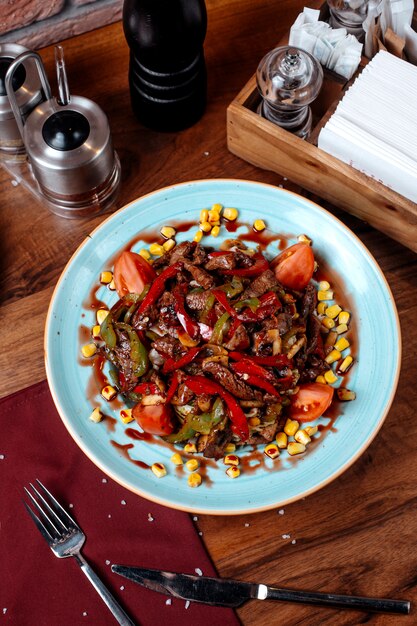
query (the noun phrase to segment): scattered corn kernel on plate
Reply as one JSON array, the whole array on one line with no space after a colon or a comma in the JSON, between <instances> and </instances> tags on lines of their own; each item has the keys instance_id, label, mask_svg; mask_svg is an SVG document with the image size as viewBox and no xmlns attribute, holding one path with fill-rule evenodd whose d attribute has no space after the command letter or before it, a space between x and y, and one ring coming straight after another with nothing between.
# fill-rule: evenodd
<instances>
[{"instance_id":1,"label":"scattered corn kernel on plate","mask_svg":"<svg viewBox=\"0 0 417 626\"><path fill-rule=\"evenodd\" d=\"M46 321L45 350L48 382L58 411L69 432L86 455L109 476L136 494L164 505L188 511L223 515L255 512L281 506L311 494L339 476L365 451L381 427L395 395L400 370L401 342L398 316L390 289L377 263L355 235L328 212L303 197L276 187L247 181L218 179L197 181L165 188L137 199L105 220L81 245L68 263L55 288ZM201 456L179 446L176 451L159 438L134 438L129 412L110 384L100 383L100 372L94 376L94 338L100 331L97 309L110 308L118 298L112 288L112 265L119 252L129 247L147 257L161 255L161 242L149 241L149 233L167 227L163 234L167 250L188 239L218 248L222 242L248 230L256 221L258 229L278 234L287 246L296 243L299 236L305 234L311 239L318 264L329 269L328 283L321 277L318 313L322 312L324 326L335 333L336 346L329 357L331 367L322 383L339 386L344 372L336 370L336 359L349 373L349 390L342 386L341 399L354 401L339 402L337 417L327 431L328 417L322 417L301 429L290 422L271 445L228 450L228 459L203 461ZM227 231L221 220L201 220L201 212L214 205L237 210L227 214L232 221L236 218L236 235ZM277 255L280 239L266 236L264 252L270 260ZM179 232L170 230L179 221L188 225ZM345 329L351 323L354 330L353 343ZM316 425L324 427L316 433Z\"/></svg>"}]
</instances>

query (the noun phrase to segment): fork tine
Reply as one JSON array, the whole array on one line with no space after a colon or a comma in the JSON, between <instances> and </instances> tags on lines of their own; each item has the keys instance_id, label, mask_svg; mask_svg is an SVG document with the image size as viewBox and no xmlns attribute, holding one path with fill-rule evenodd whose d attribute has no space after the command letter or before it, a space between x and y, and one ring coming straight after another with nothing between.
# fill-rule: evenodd
<instances>
[{"instance_id":1,"label":"fork tine","mask_svg":"<svg viewBox=\"0 0 417 626\"><path fill-rule=\"evenodd\" d=\"M22 502L38 529L48 544L50 544L55 541L55 537L51 535L47 528L38 517L32 510L28 504L24 501Z\"/></svg>"},{"instance_id":2,"label":"fork tine","mask_svg":"<svg viewBox=\"0 0 417 626\"><path fill-rule=\"evenodd\" d=\"M76 529L79 529L79 527L75 521L60 504L49 491L41 482L38 478L36 481L44 492L48 497L54 506L55 513L54 513L64 527L68 526L68 527L72 526ZM45 501L40 494L38 495Z\"/></svg>"},{"instance_id":3,"label":"fork tine","mask_svg":"<svg viewBox=\"0 0 417 626\"><path fill-rule=\"evenodd\" d=\"M58 529L53 522L48 516L37 501L29 490L25 486L24 489L34 507L40 514L43 525L47 528L49 535L56 539L62 536L62 530ZM30 482L30 484L33 489L33 486Z\"/></svg>"},{"instance_id":4,"label":"fork tine","mask_svg":"<svg viewBox=\"0 0 417 626\"><path fill-rule=\"evenodd\" d=\"M62 534L62 530L66 531L69 530L57 514L43 496L36 488L31 482L30 485L33 491L37 496L41 504L43 504L43 512L46 517L45 507L49 515L49 519L50 523L54 526L59 534Z\"/></svg>"}]
</instances>

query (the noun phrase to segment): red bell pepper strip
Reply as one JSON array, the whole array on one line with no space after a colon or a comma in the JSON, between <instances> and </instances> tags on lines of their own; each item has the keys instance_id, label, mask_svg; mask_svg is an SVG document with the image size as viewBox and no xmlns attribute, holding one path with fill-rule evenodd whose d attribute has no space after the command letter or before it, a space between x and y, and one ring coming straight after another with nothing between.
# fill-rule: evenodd
<instances>
[{"instance_id":1,"label":"red bell pepper strip","mask_svg":"<svg viewBox=\"0 0 417 626\"><path fill-rule=\"evenodd\" d=\"M173 291L173 295L175 300L174 307L177 316L179 321L186 332L192 339L196 339L199 334L199 328L198 323L193 320L188 313L185 308L184 301L184 296L177 287Z\"/></svg>"},{"instance_id":2,"label":"red bell pepper strip","mask_svg":"<svg viewBox=\"0 0 417 626\"><path fill-rule=\"evenodd\" d=\"M232 338L235 333L237 330L242 324L241 320L237 318L235 318L232 323L229 329L227 336L228 339Z\"/></svg>"},{"instance_id":3,"label":"red bell pepper strip","mask_svg":"<svg viewBox=\"0 0 417 626\"><path fill-rule=\"evenodd\" d=\"M182 263L178 262L168 267L158 275L152 284L148 292L136 312L135 317L144 313L148 308L150 306L155 303L164 291L167 280L174 277L182 267Z\"/></svg>"},{"instance_id":4,"label":"red bell pepper strip","mask_svg":"<svg viewBox=\"0 0 417 626\"><path fill-rule=\"evenodd\" d=\"M179 369L191 363L200 351L202 347L193 347L188 350L188 352L177 360L170 358L166 360L163 366L163 370L162 370L164 374L168 373L177 369Z\"/></svg>"},{"instance_id":5,"label":"red bell pepper strip","mask_svg":"<svg viewBox=\"0 0 417 626\"><path fill-rule=\"evenodd\" d=\"M234 318L238 318L238 311L230 304L226 294L223 290L219 289L215 289L211 291L218 301L223 307L227 313Z\"/></svg>"},{"instance_id":6,"label":"red bell pepper strip","mask_svg":"<svg viewBox=\"0 0 417 626\"><path fill-rule=\"evenodd\" d=\"M231 364L232 369L236 372L240 374L245 374L257 376L268 380L272 382L276 382L276 378L274 374L254 362L247 359L243 359L239 361Z\"/></svg>"},{"instance_id":7,"label":"red bell pepper strip","mask_svg":"<svg viewBox=\"0 0 417 626\"><path fill-rule=\"evenodd\" d=\"M245 277L249 277L258 276L270 267L268 262L263 255L260 254L252 257L256 259L254 264L251 267L245 268L228 269L224 270L219 269L223 274L227 275L231 275Z\"/></svg>"},{"instance_id":8,"label":"red bell pepper strip","mask_svg":"<svg viewBox=\"0 0 417 626\"><path fill-rule=\"evenodd\" d=\"M162 393L161 390L156 384L147 382L143 382L135 386L133 390L136 393L144 394L145 395L156 394L160 395Z\"/></svg>"},{"instance_id":9,"label":"red bell pepper strip","mask_svg":"<svg viewBox=\"0 0 417 626\"><path fill-rule=\"evenodd\" d=\"M196 394L201 394L206 393L219 395L225 402L227 406L232 424L232 431L240 437L241 441L246 441L249 437L249 430L246 417L242 409L236 399L219 384L204 377L205 376L188 376L185 383L188 388Z\"/></svg>"},{"instance_id":10,"label":"red bell pepper strip","mask_svg":"<svg viewBox=\"0 0 417 626\"><path fill-rule=\"evenodd\" d=\"M276 294L273 292L268 292L260 297L260 305L256 311L258 321L265 319L276 313L276 311L280 309L282 305Z\"/></svg>"},{"instance_id":11,"label":"red bell pepper strip","mask_svg":"<svg viewBox=\"0 0 417 626\"><path fill-rule=\"evenodd\" d=\"M257 364L262 365L280 368L285 367L292 367L292 361L284 354L279 354L271 356L266 356L248 355L235 351L231 351L228 356L232 359L236 361L240 361L243 359L252 361Z\"/></svg>"},{"instance_id":12,"label":"red bell pepper strip","mask_svg":"<svg viewBox=\"0 0 417 626\"><path fill-rule=\"evenodd\" d=\"M213 251L209 253L208 256L209 259L215 257L223 256L233 254L233 252L229 251Z\"/></svg>"},{"instance_id":13,"label":"red bell pepper strip","mask_svg":"<svg viewBox=\"0 0 417 626\"><path fill-rule=\"evenodd\" d=\"M258 376L253 375L249 375L245 380L245 382L256 387L258 387L266 391L270 394L274 396L280 397L279 393L270 382Z\"/></svg>"},{"instance_id":14,"label":"red bell pepper strip","mask_svg":"<svg viewBox=\"0 0 417 626\"><path fill-rule=\"evenodd\" d=\"M166 399L166 404L167 404L171 401L177 390L179 385L179 381L178 372L174 372L167 394Z\"/></svg>"}]
</instances>

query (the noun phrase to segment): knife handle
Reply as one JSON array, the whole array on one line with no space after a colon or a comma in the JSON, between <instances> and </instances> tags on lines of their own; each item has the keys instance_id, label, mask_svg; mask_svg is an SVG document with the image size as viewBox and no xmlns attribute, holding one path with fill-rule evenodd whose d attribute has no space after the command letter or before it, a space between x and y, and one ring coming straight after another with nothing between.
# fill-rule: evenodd
<instances>
[{"instance_id":1,"label":"knife handle","mask_svg":"<svg viewBox=\"0 0 417 626\"><path fill-rule=\"evenodd\" d=\"M266 600L275 600L307 604L323 607L339 608L356 610L373 612L390 613L407 615L410 610L410 601L394 600L382 598L372 598L335 594L276 588L267 586Z\"/></svg>"}]
</instances>

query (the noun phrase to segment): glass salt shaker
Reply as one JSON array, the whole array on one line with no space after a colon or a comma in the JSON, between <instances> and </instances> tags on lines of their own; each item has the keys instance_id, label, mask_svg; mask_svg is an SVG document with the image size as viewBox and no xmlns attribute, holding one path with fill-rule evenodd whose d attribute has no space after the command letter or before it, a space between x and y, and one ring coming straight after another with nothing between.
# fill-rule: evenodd
<instances>
[{"instance_id":1,"label":"glass salt shaker","mask_svg":"<svg viewBox=\"0 0 417 626\"><path fill-rule=\"evenodd\" d=\"M345 28L349 34L354 35L360 42L364 42L364 36L365 34L362 25L367 16L369 0L327 0L327 4L329 8L330 14L329 25L333 28Z\"/></svg>"},{"instance_id":2,"label":"glass salt shaker","mask_svg":"<svg viewBox=\"0 0 417 626\"><path fill-rule=\"evenodd\" d=\"M323 80L323 71L319 62L309 53L299 48L292 46L281 46L267 53L260 63L256 74L258 90L262 98L257 112L263 117L298 136L303 139L307 138L311 130L312 122L312 115L310 105L319 94Z\"/></svg>"}]
</instances>

